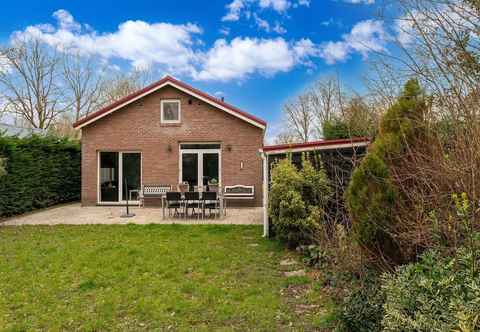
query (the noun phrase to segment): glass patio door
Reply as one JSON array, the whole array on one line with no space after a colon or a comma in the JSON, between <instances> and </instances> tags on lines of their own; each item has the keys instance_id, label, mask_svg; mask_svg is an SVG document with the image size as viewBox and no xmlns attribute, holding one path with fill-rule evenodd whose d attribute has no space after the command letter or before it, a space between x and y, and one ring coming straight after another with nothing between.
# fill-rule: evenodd
<instances>
[{"instance_id":1,"label":"glass patio door","mask_svg":"<svg viewBox=\"0 0 480 332\"><path fill-rule=\"evenodd\" d=\"M182 153L182 171L183 169L182 178L182 183L187 182L190 187L197 186L199 181L199 169L198 165L199 155L196 153Z\"/></svg>"},{"instance_id":2,"label":"glass patio door","mask_svg":"<svg viewBox=\"0 0 480 332\"><path fill-rule=\"evenodd\" d=\"M139 192L141 188L141 153L137 152L99 152L99 194L98 201L101 203L120 203L126 201L127 198L132 201L137 201Z\"/></svg>"},{"instance_id":3,"label":"glass patio door","mask_svg":"<svg viewBox=\"0 0 480 332\"><path fill-rule=\"evenodd\" d=\"M193 186L206 187L209 182L215 181L219 184L221 179L220 168L220 144L210 144L206 145L198 144L185 144L180 147L181 158L180 163L180 182L187 182L192 189Z\"/></svg>"},{"instance_id":4,"label":"glass patio door","mask_svg":"<svg viewBox=\"0 0 480 332\"><path fill-rule=\"evenodd\" d=\"M141 153L122 153L122 183L121 200L124 201L128 200L133 201L137 201L141 187Z\"/></svg>"},{"instance_id":5,"label":"glass patio door","mask_svg":"<svg viewBox=\"0 0 480 332\"><path fill-rule=\"evenodd\" d=\"M119 152L101 152L99 159L100 159L99 164L100 170L99 174L100 180L100 193L99 202L119 202Z\"/></svg>"},{"instance_id":6,"label":"glass patio door","mask_svg":"<svg viewBox=\"0 0 480 332\"><path fill-rule=\"evenodd\" d=\"M208 185L208 183L213 181L219 182L219 154L218 152L216 153L203 153L202 155L203 159L202 164L203 162L203 173L202 175L203 183L202 183L204 187Z\"/></svg>"}]
</instances>

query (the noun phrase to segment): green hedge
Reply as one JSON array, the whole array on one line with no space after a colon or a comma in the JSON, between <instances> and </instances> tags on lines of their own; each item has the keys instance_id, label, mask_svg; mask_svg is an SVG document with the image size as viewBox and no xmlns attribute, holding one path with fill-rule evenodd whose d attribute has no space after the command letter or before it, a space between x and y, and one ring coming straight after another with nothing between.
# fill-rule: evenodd
<instances>
[{"instance_id":1,"label":"green hedge","mask_svg":"<svg viewBox=\"0 0 480 332\"><path fill-rule=\"evenodd\" d=\"M81 179L80 174L81 156L79 143L54 137L43 137L35 136L23 138L0 136L0 157L5 158L6 174L0 178L0 217L6 217L61 203L79 200Z\"/></svg>"}]
</instances>

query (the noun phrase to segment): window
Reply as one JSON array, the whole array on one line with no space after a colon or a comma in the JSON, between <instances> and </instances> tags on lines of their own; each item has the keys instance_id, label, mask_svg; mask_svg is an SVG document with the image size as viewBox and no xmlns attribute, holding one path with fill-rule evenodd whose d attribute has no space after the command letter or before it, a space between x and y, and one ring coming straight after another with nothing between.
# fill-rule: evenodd
<instances>
[{"instance_id":1,"label":"window","mask_svg":"<svg viewBox=\"0 0 480 332\"><path fill-rule=\"evenodd\" d=\"M181 115L180 116L181 111L180 102L179 100L162 100L161 103L161 122L164 123L180 123Z\"/></svg>"}]
</instances>

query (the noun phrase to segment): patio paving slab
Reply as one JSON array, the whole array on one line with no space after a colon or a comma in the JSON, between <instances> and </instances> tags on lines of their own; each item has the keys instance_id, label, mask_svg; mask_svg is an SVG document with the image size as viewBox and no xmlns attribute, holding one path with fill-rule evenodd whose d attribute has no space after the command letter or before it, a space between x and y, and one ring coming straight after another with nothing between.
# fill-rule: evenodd
<instances>
[{"instance_id":1,"label":"patio paving slab","mask_svg":"<svg viewBox=\"0 0 480 332\"><path fill-rule=\"evenodd\" d=\"M82 207L80 203L74 203L46 209L0 221L0 225L8 226L21 225L56 225L61 224L72 225L95 224L127 224L131 223L138 224L224 224L241 225L262 224L263 208L259 207L253 208L229 208L227 211L227 216L219 219L203 219L162 218L162 208L148 208L130 207L130 212L134 213L136 217L128 218L121 218L120 216L125 213L125 207L115 206L94 206Z\"/></svg>"}]
</instances>

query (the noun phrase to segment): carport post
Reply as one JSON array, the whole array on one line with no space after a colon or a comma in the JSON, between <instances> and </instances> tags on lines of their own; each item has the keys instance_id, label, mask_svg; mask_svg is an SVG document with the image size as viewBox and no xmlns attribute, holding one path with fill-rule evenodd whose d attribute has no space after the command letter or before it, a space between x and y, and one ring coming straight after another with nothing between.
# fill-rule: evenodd
<instances>
[{"instance_id":1,"label":"carport post","mask_svg":"<svg viewBox=\"0 0 480 332\"><path fill-rule=\"evenodd\" d=\"M263 237L269 238L269 229L268 208L268 202L269 180L269 176L268 172L269 168L268 163L268 155L263 151L261 151L263 163L263 222L264 230Z\"/></svg>"}]
</instances>

